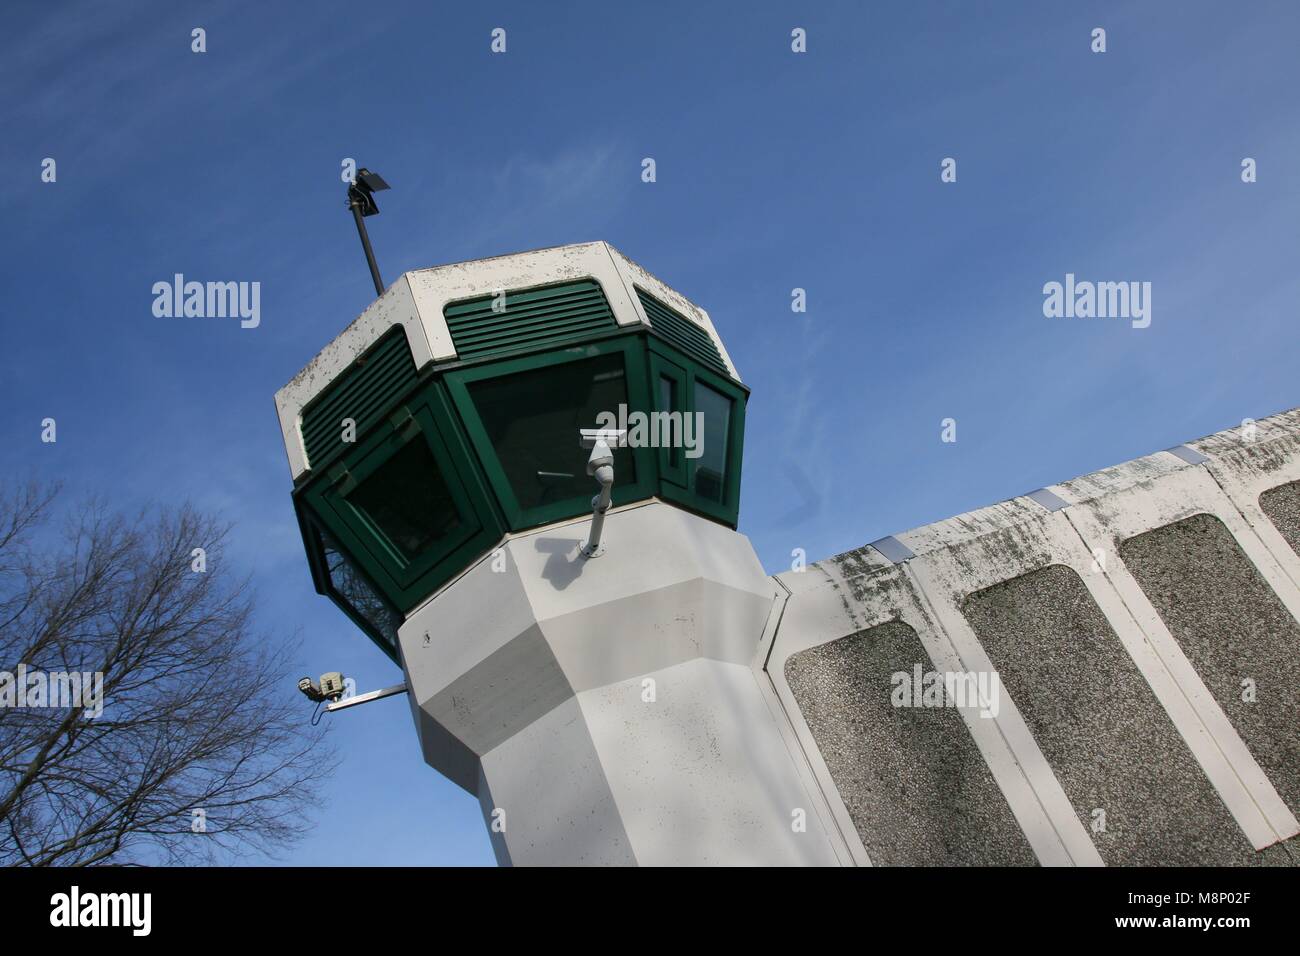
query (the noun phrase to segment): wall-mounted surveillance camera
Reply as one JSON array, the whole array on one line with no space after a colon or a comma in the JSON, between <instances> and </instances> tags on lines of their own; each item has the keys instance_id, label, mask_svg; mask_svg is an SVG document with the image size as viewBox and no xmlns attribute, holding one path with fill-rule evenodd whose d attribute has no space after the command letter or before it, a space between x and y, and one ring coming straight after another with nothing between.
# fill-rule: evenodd
<instances>
[{"instance_id":1,"label":"wall-mounted surveillance camera","mask_svg":"<svg viewBox=\"0 0 1300 956\"><path fill-rule=\"evenodd\" d=\"M330 672L320 676L320 691L324 698L332 702L339 700L345 692L344 678L342 672Z\"/></svg>"},{"instance_id":2,"label":"wall-mounted surveillance camera","mask_svg":"<svg viewBox=\"0 0 1300 956\"><path fill-rule=\"evenodd\" d=\"M310 700L317 703L324 701L336 702L341 699L345 691L344 678L341 672L329 672L320 676L319 684L306 677L301 678L298 683L298 689Z\"/></svg>"},{"instance_id":3,"label":"wall-mounted surveillance camera","mask_svg":"<svg viewBox=\"0 0 1300 956\"><path fill-rule=\"evenodd\" d=\"M626 445L627 433L621 429L580 429L580 447L592 449L586 468L587 474L596 478L601 490L592 500L593 515L590 536L580 553L586 558L599 557L605 550L601 542L605 514L611 504L612 487L614 480L614 459L612 449Z\"/></svg>"},{"instance_id":4,"label":"wall-mounted surveillance camera","mask_svg":"<svg viewBox=\"0 0 1300 956\"><path fill-rule=\"evenodd\" d=\"M616 429L584 428L580 430L580 446L589 450L594 447L598 441L602 441L610 448L624 447L627 443L627 432L623 429Z\"/></svg>"}]
</instances>

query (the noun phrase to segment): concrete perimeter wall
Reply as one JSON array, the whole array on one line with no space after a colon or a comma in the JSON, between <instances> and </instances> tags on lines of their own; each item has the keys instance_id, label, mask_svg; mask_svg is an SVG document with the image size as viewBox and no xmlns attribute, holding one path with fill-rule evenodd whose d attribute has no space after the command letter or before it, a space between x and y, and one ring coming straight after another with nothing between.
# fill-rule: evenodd
<instances>
[{"instance_id":1,"label":"concrete perimeter wall","mask_svg":"<svg viewBox=\"0 0 1300 956\"><path fill-rule=\"evenodd\" d=\"M1300 695L1300 408L884 540L777 578L787 593L767 637L763 667L775 706L784 711L842 837L859 864L910 865L1290 865L1300 858ZM943 675L971 675L935 693ZM962 687L985 690L956 700Z\"/></svg>"}]
</instances>

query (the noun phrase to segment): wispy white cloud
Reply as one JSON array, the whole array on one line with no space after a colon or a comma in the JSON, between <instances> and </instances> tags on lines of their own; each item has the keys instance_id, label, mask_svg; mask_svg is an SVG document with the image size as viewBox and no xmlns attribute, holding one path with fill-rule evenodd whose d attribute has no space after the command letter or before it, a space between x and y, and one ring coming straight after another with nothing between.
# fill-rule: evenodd
<instances>
[{"instance_id":1,"label":"wispy white cloud","mask_svg":"<svg viewBox=\"0 0 1300 956\"><path fill-rule=\"evenodd\" d=\"M633 175L634 164L623 170L619 164L620 150L613 141L572 145L555 152L515 152L494 169L487 170L467 192L475 206L473 213L451 213L470 225L459 232L457 241L469 249L490 250L494 253L521 248L521 237L564 233L569 241L602 238L594 233L616 218L628 195L625 178Z\"/></svg>"}]
</instances>

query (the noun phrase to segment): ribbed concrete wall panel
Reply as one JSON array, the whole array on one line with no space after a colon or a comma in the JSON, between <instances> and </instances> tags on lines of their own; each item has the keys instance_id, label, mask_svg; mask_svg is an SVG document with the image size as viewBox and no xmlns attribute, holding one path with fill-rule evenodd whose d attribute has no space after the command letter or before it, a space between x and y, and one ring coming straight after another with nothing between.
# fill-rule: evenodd
<instances>
[{"instance_id":1,"label":"ribbed concrete wall panel","mask_svg":"<svg viewBox=\"0 0 1300 956\"><path fill-rule=\"evenodd\" d=\"M1292 811L1300 811L1300 628L1218 518L1202 513L1123 542L1121 556L1212 693Z\"/></svg>"},{"instance_id":2,"label":"ribbed concrete wall panel","mask_svg":"<svg viewBox=\"0 0 1300 956\"><path fill-rule=\"evenodd\" d=\"M918 663L943 674L967 669L955 643L905 566L894 565L873 548L864 548L778 578L791 593L780 614L765 666L775 696L788 718L845 839L860 850L859 862L931 863L942 844L950 861L971 860L986 850L986 859L1063 865L1081 861L1071 853L1067 839L1084 862L1101 862L1082 831L1063 839L1059 828L1027 780L1021 760L1007 740L1000 723L969 706L911 715L891 715L892 730L858 743L848 742L849 726L880 718L867 716L868 710L891 704L860 684L870 672L876 682L884 669L909 671ZM961 766L973 747L987 771L968 770L972 780L947 782L931 800L915 797L910 806L899 804L885 812L864 788L884 774L930 759L930 767ZM919 835L915 846L905 847L899 839L906 831L899 822L890 833L871 837L883 859L877 862L858 832L910 815L916 819L906 825ZM898 632L900 627L918 643L894 655L898 661L876 658L889 644L872 651L873 642L856 635ZM938 729L951 734L930 757L921 751ZM979 803L954 814L951 799L962 793ZM1023 836L1002 832L1005 805ZM823 751L816 737L844 743ZM840 793L835 778L853 781ZM986 771L997 791L982 785ZM1021 854L1022 839L1032 850L1030 857ZM823 653L803 654L830 644ZM1063 813L1072 813L1062 794Z\"/></svg>"},{"instance_id":3,"label":"ribbed concrete wall panel","mask_svg":"<svg viewBox=\"0 0 1300 956\"><path fill-rule=\"evenodd\" d=\"M1261 509L1267 516L1293 551L1300 556L1300 482L1292 482L1264 492L1259 499Z\"/></svg>"},{"instance_id":4,"label":"ribbed concrete wall panel","mask_svg":"<svg viewBox=\"0 0 1300 956\"><path fill-rule=\"evenodd\" d=\"M935 667L914 630L902 621L891 621L798 653L785 662L786 677L873 862L879 865L1034 865L1036 858L956 709L893 706L891 674L911 674L918 663L928 672Z\"/></svg>"},{"instance_id":5,"label":"ribbed concrete wall panel","mask_svg":"<svg viewBox=\"0 0 1300 956\"><path fill-rule=\"evenodd\" d=\"M1056 564L978 592L964 602L965 613L1074 806L1107 865L1238 865L1254 862L1254 851L1209 783L1102 612L1074 570Z\"/></svg>"},{"instance_id":6,"label":"ribbed concrete wall panel","mask_svg":"<svg viewBox=\"0 0 1300 956\"><path fill-rule=\"evenodd\" d=\"M1300 412L1298 408L1254 422L1247 420L1239 426L1188 444L1207 458L1204 468L1234 505L1294 588L1300 589L1300 525L1295 504L1296 488L1300 486ZM1273 502L1274 513L1268 513L1268 502ZM1292 613L1300 613L1300 608L1292 606ZM1293 503L1289 511L1285 509L1288 501Z\"/></svg>"},{"instance_id":7,"label":"ribbed concrete wall panel","mask_svg":"<svg viewBox=\"0 0 1300 956\"><path fill-rule=\"evenodd\" d=\"M925 781L920 794L889 776L950 766L981 780L965 760L973 743L1038 862L1045 864L1291 864L1297 860L1296 759L1300 726L1300 409L1296 409L995 505L896 535L886 542L777 576L789 593L768 639L763 667L835 820L861 850L860 862L1005 862L1009 844L990 842L964 822L996 820L984 787ZM929 712L899 714L881 700L880 682L910 655L938 671L999 672L1004 692L994 720L960 708L961 724ZM908 741L930 740L943 724L967 733L931 746L931 767L923 766ZM1270 699L1245 711L1239 681L1248 675ZM944 843L944 817L957 821L958 842ZM1106 811L1106 829L1093 833L1096 809Z\"/></svg>"}]
</instances>

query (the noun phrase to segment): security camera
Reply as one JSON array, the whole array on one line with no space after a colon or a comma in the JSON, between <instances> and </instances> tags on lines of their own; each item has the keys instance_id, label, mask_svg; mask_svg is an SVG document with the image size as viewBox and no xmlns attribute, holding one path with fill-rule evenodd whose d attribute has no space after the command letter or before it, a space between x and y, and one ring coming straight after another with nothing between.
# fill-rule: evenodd
<instances>
[{"instance_id":1,"label":"security camera","mask_svg":"<svg viewBox=\"0 0 1300 956\"><path fill-rule=\"evenodd\" d=\"M322 675L318 684L307 677L301 678L298 683L298 689L310 700L317 703L325 701L337 702L345 694L344 676L339 672L330 672Z\"/></svg>"},{"instance_id":2,"label":"security camera","mask_svg":"<svg viewBox=\"0 0 1300 956\"><path fill-rule=\"evenodd\" d=\"M341 672L330 672L320 676L320 692L324 698L333 701L340 700L345 692L344 678Z\"/></svg>"},{"instance_id":3,"label":"security camera","mask_svg":"<svg viewBox=\"0 0 1300 956\"><path fill-rule=\"evenodd\" d=\"M600 542L605 515L612 502L612 488L614 481L614 458L612 448L621 447L627 444L627 431L620 429L580 429L580 447L592 449L585 472L596 479L601 490L592 500L592 524L588 541L581 549L582 557L593 558L605 553Z\"/></svg>"},{"instance_id":4,"label":"security camera","mask_svg":"<svg viewBox=\"0 0 1300 956\"><path fill-rule=\"evenodd\" d=\"M603 441L609 448L624 447L627 443L627 430L618 429L581 428L580 433L580 446L589 449L593 448L598 441Z\"/></svg>"},{"instance_id":5,"label":"security camera","mask_svg":"<svg viewBox=\"0 0 1300 956\"><path fill-rule=\"evenodd\" d=\"M598 439L594 444L586 468L586 473L590 476L595 476L600 468L609 468L614 464L613 452L603 439Z\"/></svg>"},{"instance_id":6,"label":"security camera","mask_svg":"<svg viewBox=\"0 0 1300 956\"><path fill-rule=\"evenodd\" d=\"M596 476L599 469L605 467L611 468L614 463L612 449L626 445L626 431L619 429L580 429L580 447L592 449L586 468L586 473L590 476ZM611 483L613 476L611 471L608 476Z\"/></svg>"}]
</instances>

